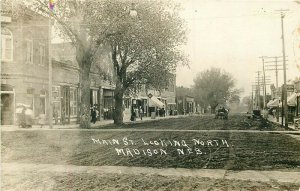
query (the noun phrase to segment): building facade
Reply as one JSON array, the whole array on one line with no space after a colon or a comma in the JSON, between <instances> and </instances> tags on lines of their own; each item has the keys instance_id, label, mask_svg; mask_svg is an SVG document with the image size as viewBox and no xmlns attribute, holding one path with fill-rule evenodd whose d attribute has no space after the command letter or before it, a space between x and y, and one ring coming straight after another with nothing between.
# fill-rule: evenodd
<instances>
[{"instance_id":1,"label":"building facade","mask_svg":"<svg viewBox=\"0 0 300 191\"><path fill-rule=\"evenodd\" d=\"M55 117L57 117L56 122L63 123L67 123L78 122L79 114L80 95L79 84L79 67L76 58L76 51L74 47L71 43L57 43L52 45L53 69L53 86L52 90L53 100L53 112ZM95 63L92 64L89 76L90 78L90 105L95 108L98 114L97 116L98 120L105 119L112 119L112 115L114 104L114 90L115 86L110 75L109 74L111 70L109 62L109 53L103 48L98 55Z\"/></svg>"},{"instance_id":2,"label":"building facade","mask_svg":"<svg viewBox=\"0 0 300 191\"><path fill-rule=\"evenodd\" d=\"M152 112L154 112L156 116L162 116L175 115L174 111L176 110L176 75L173 75L173 78L169 79L168 87L165 88L160 91L152 89L153 88L148 88L144 85L141 85L140 89L138 87L136 92L130 95L125 96L124 101L124 105L125 109L124 114L125 118L126 118L130 117L132 112L133 112L134 110L138 117L139 115L138 109L139 111L141 107L143 111L143 115L146 116L150 117ZM159 111L163 111L163 113L161 112Z\"/></svg>"},{"instance_id":3,"label":"building facade","mask_svg":"<svg viewBox=\"0 0 300 191\"><path fill-rule=\"evenodd\" d=\"M24 10L22 16L12 16L11 12L1 12L1 46L2 50L1 59L1 124L10 125L15 124L17 119L15 110L18 105L24 105L31 109L34 117L36 117L42 114L46 115L47 113L48 87L48 58L49 24L48 19L29 10Z\"/></svg>"}]
</instances>

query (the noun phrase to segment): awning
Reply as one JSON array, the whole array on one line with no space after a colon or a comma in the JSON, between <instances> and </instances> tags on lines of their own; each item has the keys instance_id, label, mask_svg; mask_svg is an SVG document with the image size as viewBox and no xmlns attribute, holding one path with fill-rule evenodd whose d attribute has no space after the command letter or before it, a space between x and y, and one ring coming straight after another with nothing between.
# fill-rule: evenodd
<instances>
[{"instance_id":1,"label":"awning","mask_svg":"<svg viewBox=\"0 0 300 191\"><path fill-rule=\"evenodd\" d=\"M271 100L267 103L267 107L270 108L278 107L279 105L279 99L273 99L275 100Z\"/></svg>"},{"instance_id":2,"label":"awning","mask_svg":"<svg viewBox=\"0 0 300 191\"><path fill-rule=\"evenodd\" d=\"M298 94L294 93L288 97L287 100L287 105L290 106L296 106L297 104L297 95Z\"/></svg>"},{"instance_id":3,"label":"awning","mask_svg":"<svg viewBox=\"0 0 300 191\"><path fill-rule=\"evenodd\" d=\"M149 107L156 107L163 108L164 107L164 103L162 103L159 99L158 101L157 97L152 96L149 100Z\"/></svg>"},{"instance_id":4,"label":"awning","mask_svg":"<svg viewBox=\"0 0 300 191\"><path fill-rule=\"evenodd\" d=\"M176 103L167 103L167 105L176 105Z\"/></svg>"},{"instance_id":5,"label":"awning","mask_svg":"<svg viewBox=\"0 0 300 191\"><path fill-rule=\"evenodd\" d=\"M25 104L21 103L17 103L16 106L17 107L21 107L30 108L30 105Z\"/></svg>"}]
</instances>

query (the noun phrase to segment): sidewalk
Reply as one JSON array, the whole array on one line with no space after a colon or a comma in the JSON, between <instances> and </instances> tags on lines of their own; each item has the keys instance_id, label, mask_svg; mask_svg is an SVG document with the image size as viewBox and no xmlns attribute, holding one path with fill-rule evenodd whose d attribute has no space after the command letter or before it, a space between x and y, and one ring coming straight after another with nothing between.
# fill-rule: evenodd
<instances>
[{"instance_id":1,"label":"sidewalk","mask_svg":"<svg viewBox=\"0 0 300 191\"><path fill-rule=\"evenodd\" d=\"M158 117L154 118L156 119L151 119L151 117L143 117L143 121L139 118L136 119L136 121L130 121L130 119L125 118L124 121L125 124L146 123L144 122L163 120L173 118L177 118L186 117L190 115L178 115L174 116ZM53 128L51 129L79 129L79 124L68 124L64 125L58 124L60 125L53 125ZM109 125L113 124L113 120L100 120L102 121L98 121L94 124L91 123L91 129L100 127L102 126ZM24 130L28 128L20 128L16 125L1 125L1 130L4 131L15 131L19 129L20 129ZM41 130L46 129L50 129L49 125L43 125L42 129L40 125L34 125L30 128L27 129L31 129Z\"/></svg>"},{"instance_id":2,"label":"sidewalk","mask_svg":"<svg viewBox=\"0 0 300 191\"><path fill-rule=\"evenodd\" d=\"M80 173L103 174L121 174L144 175L153 175L170 176L187 177L191 176L196 177L201 177L217 179L242 180L268 182L287 183L291 183L300 184L300 171L283 171L275 170L269 171L247 170L239 171L219 169L196 169L174 168L163 168L141 167L117 166L86 166L66 165L44 164L22 163L1 163L3 172L4 176L5 175L21 173L29 172L40 173L48 172L63 173Z\"/></svg>"},{"instance_id":3,"label":"sidewalk","mask_svg":"<svg viewBox=\"0 0 300 191\"><path fill-rule=\"evenodd\" d=\"M282 123L282 117L279 117L278 123L276 119L277 118L272 117L274 116L269 115L268 118L268 120L274 123L281 125ZM298 126L298 129L297 126L296 128L294 124L290 123L289 122L288 126L290 129L298 131L300 130ZM283 123L284 125L285 121L283 118Z\"/></svg>"}]
</instances>

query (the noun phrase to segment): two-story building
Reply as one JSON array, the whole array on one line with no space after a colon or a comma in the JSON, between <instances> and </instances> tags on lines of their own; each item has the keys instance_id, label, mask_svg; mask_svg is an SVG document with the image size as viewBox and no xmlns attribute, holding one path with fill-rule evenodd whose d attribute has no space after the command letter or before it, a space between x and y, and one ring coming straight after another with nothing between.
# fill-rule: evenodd
<instances>
[{"instance_id":1,"label":"two-story building","mask_svg":"<svg viewBox=\"0 0 300 191\"><path fill-rule=\"evenodd\" d=\"M158 114L159 116L159 110L163 109L165 111L165 115L174 115L174 111L176 110L176 101L175 103L176 95L176 75L174 75L173 78L169 79L169 82L168 87L165 88L160 91L152 89L153 88L148 88L144 85L141 85L141 87L137 89L136 93L134 94L129 95L124 98L125 114L125 118L130 116L132 111L135 110L139 110L141 107L144 113L144 116L150 116L152 112L155 112L157 116ZM138 116L138 111L137 114Z\"/></svg>"},{"instance_id":2,"label":"two-story building","mask_svg":"<svg viewBox=\"0 0 300 191\"><path fill-rule=\"evenodd\" d=\"M48 86L49 77L48 76L48 53L49 31L48 18L47 18L35 13L28 9L24 9L21 15L13 15L11 11L1 12L1 72L1 124L11 125L15 123L16 119L16 114L15 110L17 105L24 105L30 108L33 112L34 118L40 114L47 114Z\"/></svg>"},{"instance_id":3,"label":"two-story building","mask_svg":"<svg viewBox=\"0 0 300 191\"><path fill-rule=\"evenodd\" d=\"M52 90L53 100L53 113L58 116L57 122L68 123L74 122L78 119L80 99L79 98L80 94L79 85L79 67L76 58L76 51L73 45L67 42L68 43L58 43L52 44L53 70L52 79L53 77L53 86ZM96 62L92 64L90 74L90 105L95 106L98 112L99 112L98 119L112 119L112 114L114 102L113 99L115 86L110 75L112 69L109 63L109 54L107 50L101 47L97 55Z\"/></svg>"}]
</instances>

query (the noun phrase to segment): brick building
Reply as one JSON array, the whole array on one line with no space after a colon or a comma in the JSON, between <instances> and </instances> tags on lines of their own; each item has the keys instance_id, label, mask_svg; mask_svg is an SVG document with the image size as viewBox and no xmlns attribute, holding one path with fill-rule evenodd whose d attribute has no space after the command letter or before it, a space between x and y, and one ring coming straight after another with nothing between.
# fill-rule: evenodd
<instances>
[{"instance_id":1,"label":"brick building","mask_svg":"<svg viewBox=\"0 0 300 191\"><path fill-rule=\"evenodd\" d=\"M22 104L28 106L33 112L34 118L40 114L47 114L47 106L48 94L47 90L48 84L48 42L49 32L48 19L25 8L21 15L14 15L13 17L11 12L1 12L1 38L2 42L1 67L1 124L5 124L10 125L15 123L16 119L16 115L15 110L16 106Z\"/></svg>"}]
</instances>

